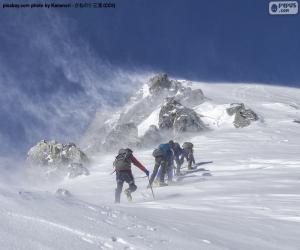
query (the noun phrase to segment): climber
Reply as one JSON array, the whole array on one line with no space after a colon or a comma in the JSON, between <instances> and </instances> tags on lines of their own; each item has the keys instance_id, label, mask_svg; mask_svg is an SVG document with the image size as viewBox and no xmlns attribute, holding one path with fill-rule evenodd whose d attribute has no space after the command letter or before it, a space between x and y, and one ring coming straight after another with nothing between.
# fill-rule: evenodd
<instances>
[{"instance_id":1,"label":"climber","mask_svg":"<svg viewBox=\"0 0 300 250\"><path fill-rule=\"evenodd\" d=\"M117 187L115 191L115 203L120 203L120 198L124 182L124 181L128 183L129 184L129 188L125 189L124 192L130 202L132 199L131 193L135 192L137 188L135 184L133 175L131 169L131 163L132 163L140 169L148 176L149 176L149 171L133 156L133 152L131 149L127 148L128 149L120 149L117 155L113 164L115 168L116 175Z\"/></svg>"}]
</instances>

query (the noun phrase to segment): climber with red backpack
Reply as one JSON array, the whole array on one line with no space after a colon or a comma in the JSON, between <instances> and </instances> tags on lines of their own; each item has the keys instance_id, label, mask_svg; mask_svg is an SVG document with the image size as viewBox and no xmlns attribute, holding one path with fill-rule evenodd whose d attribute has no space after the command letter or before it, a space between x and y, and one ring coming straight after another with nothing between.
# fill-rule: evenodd
<instances>
[{"instance_id":1,"label":"climber with red backpack","mask_svg":"<svg viewBox=\"0 0 300 250\"><path fill-rule=\"evenodd\" d=\"M129 188L125 189L124 192L130 202L132 199L131 193L135 192L137 188L135 184L133 175L131 169L131 165L132 163L141 170L149 177L149 171L133 156L133 152L131 149L127 148L128 149L120 149L117 155L113 164L115 168L116 175L117 187L115 190L115 203L120 203L121 192L122 192L124 182L127 182L129 184Z\"/></svg>"}]
</instances>

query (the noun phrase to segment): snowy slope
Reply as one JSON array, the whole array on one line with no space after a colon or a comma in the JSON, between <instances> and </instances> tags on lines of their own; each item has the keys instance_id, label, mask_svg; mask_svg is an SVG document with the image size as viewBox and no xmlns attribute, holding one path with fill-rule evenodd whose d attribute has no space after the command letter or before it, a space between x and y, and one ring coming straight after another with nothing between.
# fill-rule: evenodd
<instances>
[{"instance_id":1,"label":"snowy slope","mask_svg":"<svg viewBox=\"0 0 300 250\"><path fill-rule=\"evenodd\" d=\"M8 179L4 175L0 190L0 243L1 249L181 249L250 250L254 249L273 250L299 250L300 242L299 234L300 230L300 125L292 121L300 118L300 89L258 85L212 84L194 83L193 88L200 87L210 100L194 108L207 117L206 122L214 126L214 130L195 136L192 140L195 146L195 157L197 162L214 161L202 166L211 170L212 176L202 176L202 172L193 173L174 185L162 188L155 188L156 200L152 199L150 190L146 189L147 181L139 170L134 169L138 189L134 195L134 203L129 203L123 197L121 205L114 205L113 200L115 184L114 175L111 174L114 155L95 155L90 176L50 183L43 182L33 185L31 180ZM224 113L227 104L233 102L244 102L263 118L263 122L257 122L246 128L236 130L231 124L231 118ZM134 155L151 170L153 166L153 158L150 150L141 150ZM71 197L54 194L58 188L64 188L70 191ZM156 122L154 113L148 119L148 123ZM143 132L143 123L139 127Z\"/></svg>"},{"instance_id":2,"label":"snowy slope","mask_svg":"<svg viewBox=\"0 0 300 250\"><path fill-rule=\"evenodd\" d=\"M155 110L143 121L138 125L138 136L143 136L152 124L158 127L159 121L159 117L160 107Z\"/></svg>"}]
</instances>

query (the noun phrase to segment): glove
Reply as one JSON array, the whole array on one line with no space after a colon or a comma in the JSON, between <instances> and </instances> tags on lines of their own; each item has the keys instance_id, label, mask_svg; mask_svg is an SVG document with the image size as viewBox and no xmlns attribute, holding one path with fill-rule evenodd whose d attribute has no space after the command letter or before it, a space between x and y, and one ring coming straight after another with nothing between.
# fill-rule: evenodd
<instances>
[{"instance_id":1,"label":"glove","mask_svg":"<svg viewBox=\"0 0 300 250\"><path fill-rule=\"evenodd\" d=\"M147 170L143 171L145 172L146 176L149 176L149 171Z\"/></svg>"}]
</instances>

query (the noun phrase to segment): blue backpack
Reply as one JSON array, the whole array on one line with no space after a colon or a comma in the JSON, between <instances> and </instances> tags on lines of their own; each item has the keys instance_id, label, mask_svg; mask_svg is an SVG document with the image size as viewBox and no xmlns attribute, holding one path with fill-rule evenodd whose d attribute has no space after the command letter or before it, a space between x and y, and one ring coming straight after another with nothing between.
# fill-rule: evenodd
<instances>
[{"instance_id":1,"label":"blue backpack","mask_svg":"<svg viewBox=\"0 0 300 250\"><path fill-rule=\"evenodd\" d=\"M172 156L172 151L170 146L167 142L167 144L161 144L159 145L159 149L163 152L165 157L168 158Z\"/></svg>"}]
</instances>

